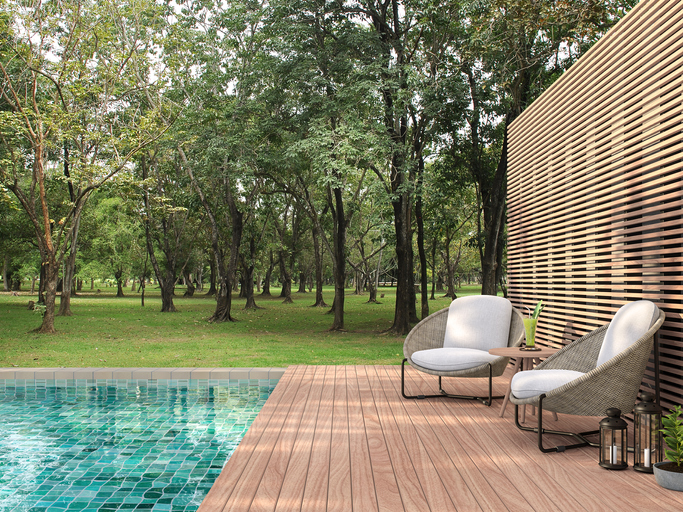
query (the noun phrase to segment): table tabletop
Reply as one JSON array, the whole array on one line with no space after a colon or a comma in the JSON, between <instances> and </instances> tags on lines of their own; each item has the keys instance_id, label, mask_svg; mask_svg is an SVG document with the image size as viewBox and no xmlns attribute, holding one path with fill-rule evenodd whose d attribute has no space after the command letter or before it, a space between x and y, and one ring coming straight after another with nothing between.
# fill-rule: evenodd
<instances>
[{"instance_id":1,"label":"table tabletop","mask_svg":"<svg viewBox=\"0 0 683 512\"><path fill-rule=\"evenodd\" d=\"M487 351L492 355L505 357L522 358L545 358L550 356L557 352L559 349L555 348L538 346L542 350L532 351L528 351L522 350L518 347L510 347L494 348Z\"/></svg>"}]
</instances>

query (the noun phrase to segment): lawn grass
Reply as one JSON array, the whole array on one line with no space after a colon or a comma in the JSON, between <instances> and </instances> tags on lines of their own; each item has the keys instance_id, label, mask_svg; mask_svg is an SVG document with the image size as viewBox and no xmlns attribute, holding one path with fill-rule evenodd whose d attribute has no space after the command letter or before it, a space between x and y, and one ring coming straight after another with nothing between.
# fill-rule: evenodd
<instances>
[{"instance_id":1,"label":"lawn grass","mask_svg":"<svg viewBox=\"0 0 683 512\"><path fill-rule=\"evenodd\" d=\"M258 310L244 310L244 299L233 299L233 313L238 322L211 324L206 321L215 308L215 301L200 294L192 298L183 298L180 287L174 300L179 313L162 313L159 292L147 287L145 307L141 307L139 295L129 291L125 298L116 298L111 288L97 294L87 291L72 299L73 317L56 317L56 335L42 335L31 331L40 325L40 315L27 309L28 301L37 299L24 292L17 296L6 293L0 294L0 367L283 367L293 364L400 364L404 337L382 334L392 325L396 288L381 288L381 304L367 304L368 295L356 296L349 289L345 298L345 332L329 332L333 317L327 314L328 309L313 308L314 294L293 294L294 304L283 304L279 297L257 297ZM440 293L430 304L430 311L434 312L447 306L451 301ZM458 290L458 296L481 293L478 285ZM325 289L325 300L332 303L333 291Z\"/></svg>"}]
</instances>

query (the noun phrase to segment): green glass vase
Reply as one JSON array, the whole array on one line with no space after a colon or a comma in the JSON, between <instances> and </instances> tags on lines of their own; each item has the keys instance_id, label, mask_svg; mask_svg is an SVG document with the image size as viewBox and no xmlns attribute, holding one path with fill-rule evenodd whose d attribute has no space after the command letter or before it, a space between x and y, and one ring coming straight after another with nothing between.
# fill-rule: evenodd
<instances>
[{"instance_id":1,"label":"green glass vase","mask_svg":"<svg viewBox=\"0 0 683 512\"><path fill-rule=\"evenodd\" d=\"M524 318L523 321L525 330L526 340L526 348L535 348L535 338L537 323L538 320L534 318Z\"/></svg>"}]
</instances>

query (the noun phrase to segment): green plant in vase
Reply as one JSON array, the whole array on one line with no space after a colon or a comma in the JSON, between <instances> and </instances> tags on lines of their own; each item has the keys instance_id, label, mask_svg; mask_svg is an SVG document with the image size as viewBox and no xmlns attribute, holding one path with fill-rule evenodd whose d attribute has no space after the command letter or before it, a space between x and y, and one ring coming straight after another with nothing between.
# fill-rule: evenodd
<instances>
[{"instance_id":1,"label":"green plant in vase","mask_svg":"<svg viewBox=\"0 0 683 512\"><path fill-rule=\"evenodd\" d=\"M533 312L528 318L523 319L524 326L525 330L526 340L526 348L530 350L535 349L535 337L538 318L544 307L542 300L540 300L537 304Z\"/></svg>"},{"instance_id":2,"label":"green plant in vase","mask_svg":"<svg viewBox=\"0 0 683 512\"><path fill-rule=\"evenodd\" d=\"M658 484L665 488L677 491L683 491L683 421L681 418L683 414L683 409L679 405L670 410L670 413L662 418L662 424L664 428L661 429L667 449L665 451L667 460L655 463L653 467L655 479Z\"/></svg>"},{"instance_id":3,"label":"green plant in vase","mask_svg":"<svg viewBox=\"0 0 683 512\"><path fill-rule=\"evenodd\" d=\"M676 466L681 469L669 469L683 473L681 466L683 462L683 422L681 418L683 411L680 406L676 406L671 410L670 414L663 417L662 422L664 428L661 430L664 435L664 440L668 448L665 451L667 459L671 462L670 467Z\"/></svg>"}]
</instances>

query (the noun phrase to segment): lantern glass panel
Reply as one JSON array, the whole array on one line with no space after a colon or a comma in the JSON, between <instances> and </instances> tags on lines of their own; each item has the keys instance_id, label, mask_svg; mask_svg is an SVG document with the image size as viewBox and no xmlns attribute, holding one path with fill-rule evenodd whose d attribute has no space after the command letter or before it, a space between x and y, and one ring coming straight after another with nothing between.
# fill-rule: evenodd
<instances>
[{"instance_id":1,"label":"lantern glass panel","mask_svg":"<svg viewBox=\"0 0 683 512\"><path fill-rule=\"evenodd\" d=\"M642 468L650 468L656 463L661 461L661 414L656 413L652 414L635 414L634 433L635 437L634 450L634 466Z\"/></svg>"},{"instance_id":2,"label":"lantern glass panel","mask_svg":"<svg viewBox=\"0 0 683 512\"><path fill-rule=\"evenodd\" d=\"M611 465L618 465L623 458L621 439L621 431L617 430L605 429L603 431L603 442L601 443L602 451L602 461Z\"/></svg>"},{"instance_id":3,"label":"lantern glass panel","mask_svg":"<svg viewBox=\"0 0 683 512\"><path fill-rule=\"evenodd\" d=\"M628 451L627 436L626 430L605 428L601 430L600 457L600 464L609 469L623 469L627 467L627 455Z\"/></svg>"}]
</instances>

